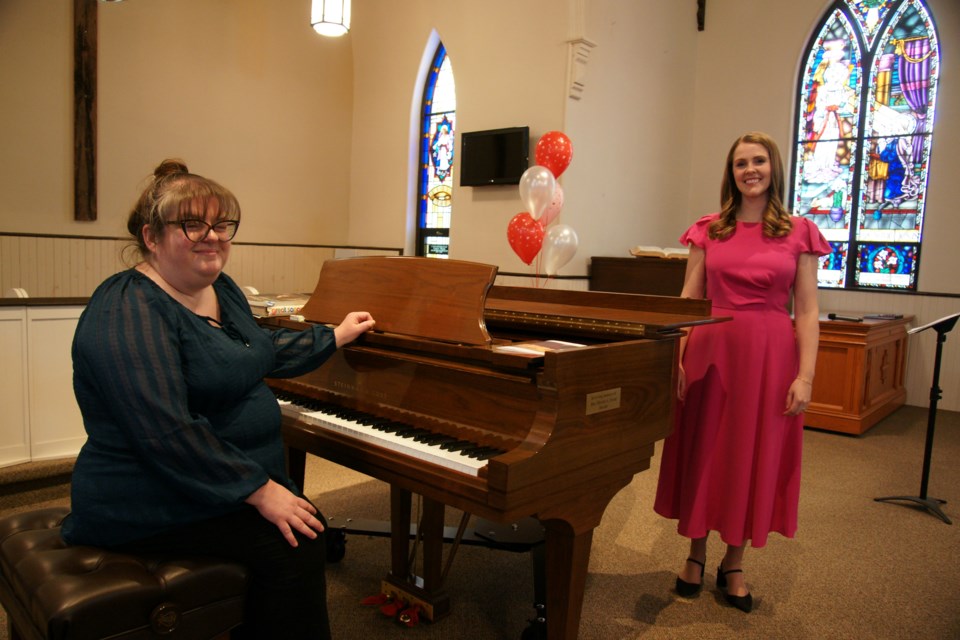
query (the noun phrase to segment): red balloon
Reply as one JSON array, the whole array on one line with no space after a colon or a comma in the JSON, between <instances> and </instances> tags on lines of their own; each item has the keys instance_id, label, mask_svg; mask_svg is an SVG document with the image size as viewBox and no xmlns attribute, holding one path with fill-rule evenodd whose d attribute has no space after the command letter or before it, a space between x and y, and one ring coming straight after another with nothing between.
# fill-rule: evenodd
<instances>
[{"instance_id":1,"label":"red balloon","mask_svg":"<svg viewBox=\"0 0 960 640\"><path fill-rule=\"evenodd\" d=\"M529 265L540 251L544 237L544 230L542 225L527 212L523 212L516 215L509 223L507 229L507 238L512 249L525 264Z\"/></svg>"},{"instance_id":2,"label":"red balloon","mask_svg":"<svg viewBox=\"0 0 960 640\"><path fill-rule=\"evenodd\" d=\"M549 131L542 136L536 145L535 152L536 164L548 168L557 179L566 170L572 159L572 146L568 137L560 131Z\"/></svg>"}]
</instances>

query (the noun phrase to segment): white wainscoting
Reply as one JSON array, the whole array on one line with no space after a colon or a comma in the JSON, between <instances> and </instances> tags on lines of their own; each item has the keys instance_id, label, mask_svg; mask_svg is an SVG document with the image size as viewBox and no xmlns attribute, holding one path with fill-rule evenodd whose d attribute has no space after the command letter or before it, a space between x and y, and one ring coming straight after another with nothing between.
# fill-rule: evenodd
<instances>
[{"instance_id":1,"label":"white wainscoting","mask_svg":"<svg viewBox=\"0 0 960 640\"><path fill-rule=\"evenodd\" d=\"M21 288L32 298L88 298L103 280L135 263L137 254L130 251L131 241L106 238L44 237L0 234L0 295L6 295L11 289ZM363 249L335 247L268 245L234 243L226 271L240 286L252 286L262 293L312 293L324 260L343 255L397 255L400 250L388 248L373 248Z\"/></svg>"}]
</instances>

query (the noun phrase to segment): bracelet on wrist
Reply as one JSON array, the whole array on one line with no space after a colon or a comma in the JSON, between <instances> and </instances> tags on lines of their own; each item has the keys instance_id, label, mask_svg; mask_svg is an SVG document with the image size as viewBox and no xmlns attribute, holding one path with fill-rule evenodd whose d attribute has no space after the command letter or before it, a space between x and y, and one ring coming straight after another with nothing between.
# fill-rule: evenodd
<instances>
[{"instance_id":1,"label":"bracelet on wrist","mask_svg":"<svg viewBox=\"0 0 960 640\"><path fill-rule=\"evenodd\" d=\"M799 376L798 375L795 379L806 383L812 386L812 380Z\"/></svg>"}]
</instances>

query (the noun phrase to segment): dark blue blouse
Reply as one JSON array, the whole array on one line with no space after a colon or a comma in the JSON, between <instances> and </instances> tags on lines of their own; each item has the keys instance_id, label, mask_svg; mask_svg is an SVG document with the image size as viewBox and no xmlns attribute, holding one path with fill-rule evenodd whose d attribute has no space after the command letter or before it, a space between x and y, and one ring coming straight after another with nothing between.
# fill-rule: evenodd
<instances>
[{"instance_id":1,"label":"dark blue blouse","mask_svg":"<svg viewBox=\"0 0 960 640\"><path fill-rule=\"evenodd\" d=\"M307 331L269 330L257 326L243 293L224 273L213 284L218 297L223 329L214 326L173 299L146 276L133 269L111 276L96 289L78 323L73 344L74 388L88 437L79 454L72 476L72 512L63 525L62 534L67 543L109 546L240 509L246 498L270 478L296 491L286 473L277 400L262 378L298 376L321 365L336 349L334 330L320 324Z\"/></svg>"}]
</instances>

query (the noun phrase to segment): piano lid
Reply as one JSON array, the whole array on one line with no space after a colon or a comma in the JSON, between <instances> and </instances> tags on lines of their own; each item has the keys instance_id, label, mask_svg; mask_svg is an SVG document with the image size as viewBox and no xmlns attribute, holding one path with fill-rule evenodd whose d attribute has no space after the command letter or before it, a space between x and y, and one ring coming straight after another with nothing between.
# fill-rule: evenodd
<instances>
[{"instance_id":1,"label":"piano lid","mask_svg":"<svg viewBox=\"0 0 960 640\"><path fill-rule=\"evenodd\" d=\"M484 322L484 300L496 277L497 266L464 261L410 257L378 257L335 258L324 262L314 292L300 313L308 321L338 325L350 311L367 311L375 318L377 331L466 345L487 345L492 343Z\"/></svg>"}]
</instances>

